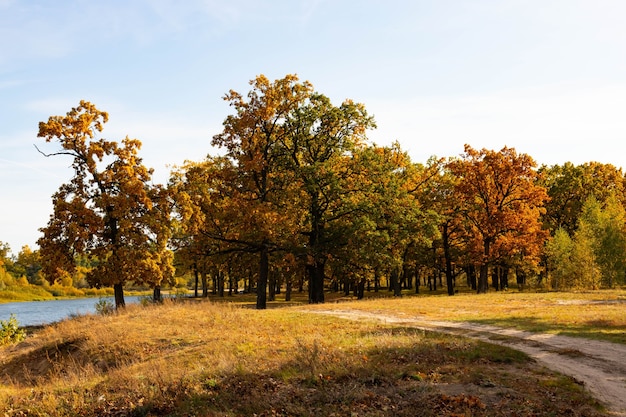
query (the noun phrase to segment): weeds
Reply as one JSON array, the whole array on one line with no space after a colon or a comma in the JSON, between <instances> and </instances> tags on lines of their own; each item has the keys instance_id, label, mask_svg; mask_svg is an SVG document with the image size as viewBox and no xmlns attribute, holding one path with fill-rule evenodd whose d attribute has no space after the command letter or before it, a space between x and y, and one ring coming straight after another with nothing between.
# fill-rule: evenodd
<instances>
[{"instance_id":1,"label":"weeds","mask_svg":"<svg viewBox=\"0 0 626 417\"><path fill-rule=\"evenodd\" d=\"M0 320L0 346L15 343L21 342L26 336L26 331L18 326L19 324L14 314L11 314L9 320Z\"/></svg>"},{"instance_id":2,"label":"weeds","mask_svg":"<svg viewBox=\"0 0 626 417\"><path fill-rule=\"evenodd\" d=\"M98 314L103 315L110 315L115 313L115 305L109 300L104 298L100 298L95 304L95 309Z\"/></svg>"}]
</instances>

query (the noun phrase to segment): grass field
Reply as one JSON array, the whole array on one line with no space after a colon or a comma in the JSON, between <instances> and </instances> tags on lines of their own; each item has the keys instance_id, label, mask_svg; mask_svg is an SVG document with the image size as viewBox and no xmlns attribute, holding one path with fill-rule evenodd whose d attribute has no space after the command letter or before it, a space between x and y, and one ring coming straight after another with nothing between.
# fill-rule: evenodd
<instances>
[{"instance_id":1,"label":"grass field","mask_svg":"<svg viewBox=\"0 0 626 417\"><path fill-rule=\"evenodd\" d=\"M542 332L589 338L626 344L626 289L583 292L546 292L542 293L509 291L484 294L462 293L451 297L442 294L438 295L405 296L400 299L381 298L364 303L354 302L332 304L333 309L351 309L410 317L421 317L438 320L467 321L504 327L511 327L534 332ZM307 309L327 309L328 305L307 306Z\"/></svg>"},{"instance_id":2,"label":"grass field","mask_svg":"<svg viewBox=\"0 0 626 417\"><path fill-rule=\"evenodd\" d=\"M149 416L153 415L260 416L596 416L604 415L598 404L572 379L547 371L519 352L481 342L403 327L366 322L355 322L304 313L297 306L258 311L247 307L251 299L235 296L237 303L197 302L168 302L161 306L134 306L117 315L77 317L36 331L20 344L0 348L0 415L67 416ZM623 291L585 294L544 294L504 293L484 295L426 296L347 302L332 302L307 308L357 309L458 320L490 321L497 324L531 326L552 331L583 329L579 335L609 337L625 324L612 308L623 307Z\"/></svg>"}]
</instances>

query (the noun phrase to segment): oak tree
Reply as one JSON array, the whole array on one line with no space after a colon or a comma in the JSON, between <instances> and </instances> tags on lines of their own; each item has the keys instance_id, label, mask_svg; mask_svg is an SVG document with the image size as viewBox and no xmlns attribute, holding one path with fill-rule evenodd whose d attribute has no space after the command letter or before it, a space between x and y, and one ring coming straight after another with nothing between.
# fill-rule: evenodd
<instances>
[{"instance_id":1,"label":"oak tree","mask_svg":"<svg viewBox=\"0 0 626 417\"><path fill-rule=\"evenodd\" d=\"M342 227L349 216L357 211L363 195L361 188L363 184L359 180L367 170L355 156L365 145L366 130L375 126L363 105L346 99L340 106L333 105L329 98L319 93L311 93L309 88L304 101L286 115L284 134L278 137L280 145L279 153L282 157L287 178L300 185L302 191L294 205L298 206L307 214L300 231L308 239L301 247L301 254L307 257L307 272L309 284L309 303L324 303L324 286L326 262L332 252L350 236L350 232Z\"/></svg>"},{"instance_id":2,"label":"oak tree","mask_svg":"<svg viewBox=\"0 0 626 417\"><path fill-rule=\"evenodd\" d=\"M458 179L455 189L461 200L463 214L467 221L468 229L466 233L473 238L473 245L479 257L480 272L477 291L482 294L488 290L488 269L499 260L518 256L536 259L547 235L541 226L540 217L543 211L544 202L548 199L545 188L538 183L538 176L534 160L526 154L519 154L512 148L505 147L498 152L484 149L478 151L465 144L465 151L461 158L452 159L448 164L448 168Z\"/></svg>"},{"instance_id":3,"label":"oak tree","mask_svg":"<svg viewBox=\"0 0 626 417\"><path fill-rule=\"evenodd\" d=\"M166 191L161 187L150 185L152 170L144 166L138 152L141 146L140 141L126 137L120 143L97 137L108 120L108 114L85 100L63 116L52 116L45 122L40 122L38 136L49 142L57 141L61 148L44 156L67 156L71 158L72 178L53 195L53 211L47 226L41 229L43 235L39 240L43 271L47 280L53 283L66 272L72 273L80 256L86 257L92 266L87 275L88 282L95 287L110 286L114 288L116 307L124 307L123 285L128 282L147 284L155 288L173 276L172 256L166 245L169 235L169 203Z\"/></svg>"},{"instance_id":4,"label":"oak tree","mask_svg":"<svg viewBox=\"0 0 626 417\"><path fill-rule=\"evenodd\" d=\"M294 184L285 180L280 143L288 133L285 127L285 122L290 113L301 106L311 92L312 87L308 82L300 83L295 75L290 75L272 82L261 74L250 82L252 89L245 97L232 89L224 98L235 110L235 114L229 116L225 119L223 132L213 137L212 144L226 149L225 157L231 161L233 168L229 175L229 207L225 207L225 212L238 216L231 221L236 221L242 226L238 231L245 231L245 235L237 236L222 236L218 238L232 245L240 246L241 250L258 253L259 259L257 290L257 309L264 309L266 305L270 253L280 248L282 237L294 218L294 211L283 209L288 189L294 189Z\"/></svg>"}]
</instances>

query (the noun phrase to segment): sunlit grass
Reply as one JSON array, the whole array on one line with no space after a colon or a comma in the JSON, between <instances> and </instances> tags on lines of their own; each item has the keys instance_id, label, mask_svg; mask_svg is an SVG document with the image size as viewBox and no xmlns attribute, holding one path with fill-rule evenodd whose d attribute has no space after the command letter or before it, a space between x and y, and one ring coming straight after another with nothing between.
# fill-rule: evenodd
<instances>
[{"instance_id":1,"label":"sunlit grass","mask_svg":"<svg viewBox=\"0 0 626 417\"><path fill-rule=\"evenodd\" d=\"M108 316L83 316L44 328L17 345L0 349L0 413L61 416L78 415L218 415L239 416L252 415L299 416L335 415L339 416L490 415L562 415L566 409L581 410L579 415L598 416L595 403L578 386L564 383L562 378L539 367L520 352L471 340L372 322L355 322L300 312L290 308L259 311L230 304L207 302L167 302L162 306L131 306L124 313Z\"/></svg>"},{"instance_id":2,"label":"sunlit grass","mask_svg":"<svg viewBox=\"0 0 626 417\"><path fill-rule=\"evenodd\" d=\"M592 338L626 344L626 290L613 290L586 292L552 292L538 293L513 291L493 292L480 295L464 293L453 296L442 295L432 296L405 296L399 299L383 299L333 304L333 310L354 309L407 318L427 318L433 320L466 321L521 329L536 332L545 332ZM306 306L307 309L326 309L326 305Z\"/></svg>"}]
</instances>

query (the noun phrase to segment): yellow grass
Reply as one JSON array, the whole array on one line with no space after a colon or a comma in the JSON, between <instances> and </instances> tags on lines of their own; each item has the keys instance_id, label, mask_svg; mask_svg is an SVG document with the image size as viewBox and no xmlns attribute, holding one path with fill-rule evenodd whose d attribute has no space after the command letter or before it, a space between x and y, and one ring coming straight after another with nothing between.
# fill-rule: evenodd
<instances>
[{"instance_id":1,"label":"yellow grass","mask_svg":"<svg viewBox=\"0 0 626 417\"><path fill-rule=\"evenodd\" d=\"M119 315L79 317L46 327L30 336L20 344L0 349L0 415L90 416L129 415L285 416L290 415L382 416L445 415L562 415L576 409L579 415L600 416L594 403L573 380L545 371L519 352L471 340L369 322L352 322L300 312L293 308L258 311L229 304L205 302L179 303L169 302L162 306L144 307L134 306ZM408 314L428 298L349 303L351 306L372 304L372 308L389 309L394 301ZM324 308L344 306L327 304Z\"/></svg>"},{"instance_id":2,"label":"yellow grass","mask_svg":"<svg viewBox=\"0 0 626 417\"><path fill-rule=\"evenodd\" d=\"M512 291L494 292L480 295L469 293L457 294L451 297L443 294L434 296L405 296L399 299L382 298L365 302L353 302L333 304L332 309L354 309L404 317L428 318L436 320L469 321L539 332L548 332L575 336L592 338L626 344L626 289L586 292L553 292L537 293ZM316 309L327 309L328 304L305 307Z\"/></svg>"}]
</instances>

